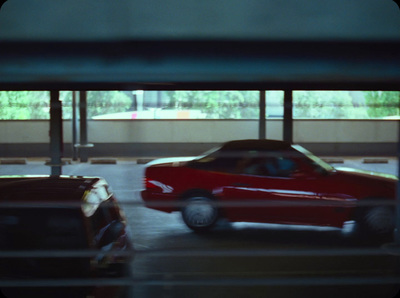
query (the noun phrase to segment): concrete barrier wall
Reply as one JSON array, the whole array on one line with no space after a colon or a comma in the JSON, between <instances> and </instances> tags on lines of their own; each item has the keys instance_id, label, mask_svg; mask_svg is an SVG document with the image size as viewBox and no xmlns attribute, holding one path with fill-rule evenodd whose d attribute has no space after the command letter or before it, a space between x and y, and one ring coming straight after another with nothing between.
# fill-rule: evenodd
<instances>
[{"instance_id":1,"label":"concrete barrier wall","mask_svg":"<svg viewBox=\"0 0 400 298\"><path fill-rule=\"evenodd\" d=\"M90 151L93 156L104 156L108 155L125 156L197 154L217 144L234 139L258 138L258 130L259 124L257 120L135 120L89 120L88 125L88 136L89 142L95 145ZM301 144L320 155L391 155L395 155L398 135L398 122L394 120L294 120L294 142ZM25 121L0 121L0 156L48 156L49 138L49 121L43 120L29 120ZM267 138L274 139L282 139L283 131L283 120L268 120L266 124L267 130ZM72 121L64 121L63 128L65 155L69 155L72 147Z\"/></svg>"},{"instance_id":2,"label":"concrete barrier wall","mask_svg":"<svg viewBox=\"0 0 400 298\"><path fill-rule=\"evenodd\" d=\"M297 120L294 124L294 141L304 143L314 142L327 143L335 142L336 143L376 143L387 142L385 143L397 142L398 134L398 125L397 121L379 120L367 121L369 120L338 120L334 121L324 120Z\"/></svg>"}]
</instances>

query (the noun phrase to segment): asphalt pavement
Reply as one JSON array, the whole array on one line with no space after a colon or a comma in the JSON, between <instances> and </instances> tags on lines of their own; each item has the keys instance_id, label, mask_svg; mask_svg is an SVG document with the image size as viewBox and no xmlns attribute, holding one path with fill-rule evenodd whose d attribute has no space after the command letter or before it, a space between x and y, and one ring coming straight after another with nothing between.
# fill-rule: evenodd
<instances>
[{"instance_id":1,"label":"asphalt pavement","mask_svg":"<svg viewBox=\"0 0 400 298\"><path fill-rule=\"evenodd\" d=\"M355 243L351 241L339 229L329 228L287 226L243 223L222 223L211 233L204 235L193 233L185 226L178 213L168 214L146 208L142 204L140 193L145 165L137 160L125 158L103 163L97 161L85 163L74 162L65 164L62 169L62 175L84 175L104 177L109 183L120 202L126 214L137 254L133 262L133 284L131 296L143 298L152 297L270 297L274 298L313 297L393 297L400 282L396 275L398 266L398 257L388 252L387 247ZM398 164L395 158L374 159L358 158L325 158L337 167L352 167L364 170L397 175ZM50 167L41 159L29 159L23 164L0 164L0 175L50 175Z\"/></svg>"}]
</instances>

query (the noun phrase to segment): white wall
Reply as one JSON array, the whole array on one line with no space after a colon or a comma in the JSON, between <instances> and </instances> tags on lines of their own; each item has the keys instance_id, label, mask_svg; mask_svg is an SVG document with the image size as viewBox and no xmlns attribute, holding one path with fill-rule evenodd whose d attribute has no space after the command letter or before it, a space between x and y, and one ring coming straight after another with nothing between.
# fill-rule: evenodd
<instances>
[{"instance_id":1,"label":"white wall","mask_svg":"<svg viewBox=\"0 0 400 298\"><path fill-rule=\"evenodd\" d=\"M359 143L364 142L368 143L381 142L397 142L398 135L398 124L396 121L378 120L371 121L365 120L339 120L335 121L323 120L298 120L294 122L294 141L299 143L316 142L324 143L331 142L337 143L346 142L352 142Z\"/></svg>"},{"instance_id":2,"label":"white wall","mask_svg":"<svg viewBox=\"0 0 400 298\"><path fill-rule=\"evenodd\" d=\"M0 123L0 143L7 143L5 144L13 143L45 143L49 142L49 121L29 121L31 120L23 121L12 121L2 120Z\"/></svg>"},{"instance_id":3,"label":"white wall","mask_svg":"<svg viewBox=\"0 0 400 298\"><path fill-rule=\"evenodd\" d=\"M177 121L155 120L140 120L138 121L89 121L89 140L94 143L99 142L140 142L148 143L157 142L177 143L186 142L219 142L233 139L258 138L258 121L237 121L233 120L229 121L211 121L181 120Z\"/></svg>"},{"instance_id":4,"label":"white wall","mask_svg":"<svg viewBox=\"0 0 400 298\"><path fill-rule=\"evenodd\" d=\"M208 120L204 121L192 120L169 121L163 120L140 120L138 121L89 121L89 140L94 143L99 142L140 142L166 142L171 143L192 142L196 143L207 142L222 142L235 139L258 138L258 121L254 120ZM397 121L377 120L372 121L364 120L294 120L294 141L301 143L318 142L323 143L360 142L397 142L397 130L398 125ZM283 124L281 120L269 120L266 125L267 138L274 139L282 139L283 131Z\"/></svg>"},{"instance_id":5,"label":"white wall","mask_svg":"<svg viewBox=\"0 0 400 298\"><path fill-rule=\"evenodd\" d=\"M91 143L191 143L218 143L234 139L258 138L258 120L180 120L176 121L160 120L97 120L88 122L88 138ZM294 141L300 143L310 143L314 142L327 143L386 143L396 143L398 136L398 122L393 120L294 120ZM43 120L27 121L0 121L0 143L6 144L15 143L49 143L49 121ZM274 139L282 139L283 131L283 124L281 120L268 120L267 125L267 138ZM72 128L71 121L64 121L63 130L65 143L72 142Z\"/></svg>"}]
</instances>

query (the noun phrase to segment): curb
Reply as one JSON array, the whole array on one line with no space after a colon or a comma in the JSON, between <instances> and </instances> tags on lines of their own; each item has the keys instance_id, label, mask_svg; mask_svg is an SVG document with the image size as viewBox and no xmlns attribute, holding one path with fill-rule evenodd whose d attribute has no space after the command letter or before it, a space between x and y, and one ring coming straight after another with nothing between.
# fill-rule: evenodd
<instances>
[{"instance_id":1,"label":"curb","mask_svg":"<svg viewBox=\"0 0 400 298\"><path fill-rule=\"evenodd\" d=\"M72 159L68 158L62 158L61 161L61 165L73 164L72 163ZM45 165L49 165L49 166L53 165L51 163L51 159L46 159L45 161Z\"/></svg>"},{"instance_id":2,"label":"curb","mask_svg":"<svg viewBox=\"0 0 400 298\"><path fill-rule=\"evenodd\" d=\"M138 159L137 159L136 163L139 164L146 164L156 159L157 158L140 158Z\"/></svg>"},{"instance_id":3,"label":"curb","mask_svg":"<svg viewBox=\"0 0 400 298\"><path fill-rule=\"evenodd\" d=\"M5 158L7 159L2 159L0 160L0 164L10 165L15 164L27 164L27 160L24 158Z\"/></svg>"},{"instance_id":4,"label":"curb","mask_svg":"<svg viewBox=\"0 0 400 298\"><path fill-rule=\"evenodd\" d=\"M117 164L117 159L115 158L92 158L91 160L90 158L90 163L93 164Z\"/></svg>"},{"instance_id":5,"label":"curb","mask_svg":"<svg viewBox=\"0 0 400 298\"><path fill-rule=\"evenodd\" d=\"M344 159L342 158L322 158L322 160L330 164L335 163L335 164L338 163L344 163Z\"/></svg>"},{"instance_id":6,"label":"curb","mask_svg":"<svg viewBox=\"0 0 400 298\"><path fill-rule=\"evenodd\" d=\"M379 164L388 163L388 159L386 158L364 158L363 161L363 163L368 164Z\"/></svg>"}]
</instances>

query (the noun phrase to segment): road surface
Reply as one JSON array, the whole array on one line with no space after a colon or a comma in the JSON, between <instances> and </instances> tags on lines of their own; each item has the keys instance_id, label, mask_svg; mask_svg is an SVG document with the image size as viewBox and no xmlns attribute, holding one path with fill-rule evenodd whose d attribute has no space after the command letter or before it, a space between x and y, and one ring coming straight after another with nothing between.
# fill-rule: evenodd
<instances>
[{"instance_id":1,"label":"road surface","mask_svg":"<svg viewBox=\"0 0 400 298\"><path fill-rule=\"evenodd\" d=\"M284 298L303 297L393 297L400 280L396 276L398 265L398 257L388 253L387 247L361 244L352 241L340 229L241 223L230 224L222 223L212 232L204 235L191 232L183 223L178 213L168 214L143 207L140 195L142 184L143 172L145 165L137 164L135 160L123 159L114 164L73 163L65 165L62 170L64 175L92 175L104 177L110 184L125 211L131 231L137 253L132 265L134 285L131 289L131 297L145 298L150 297L164 298L179 297L280 297ZM50 174L50 168L41 160L29 160L26 165L0 165L0 175ZM397 175L397 161L389 158L388 163L366 164L360 159L352 158L333 166L347 166Z\"/></svg>"}]
</instances>

